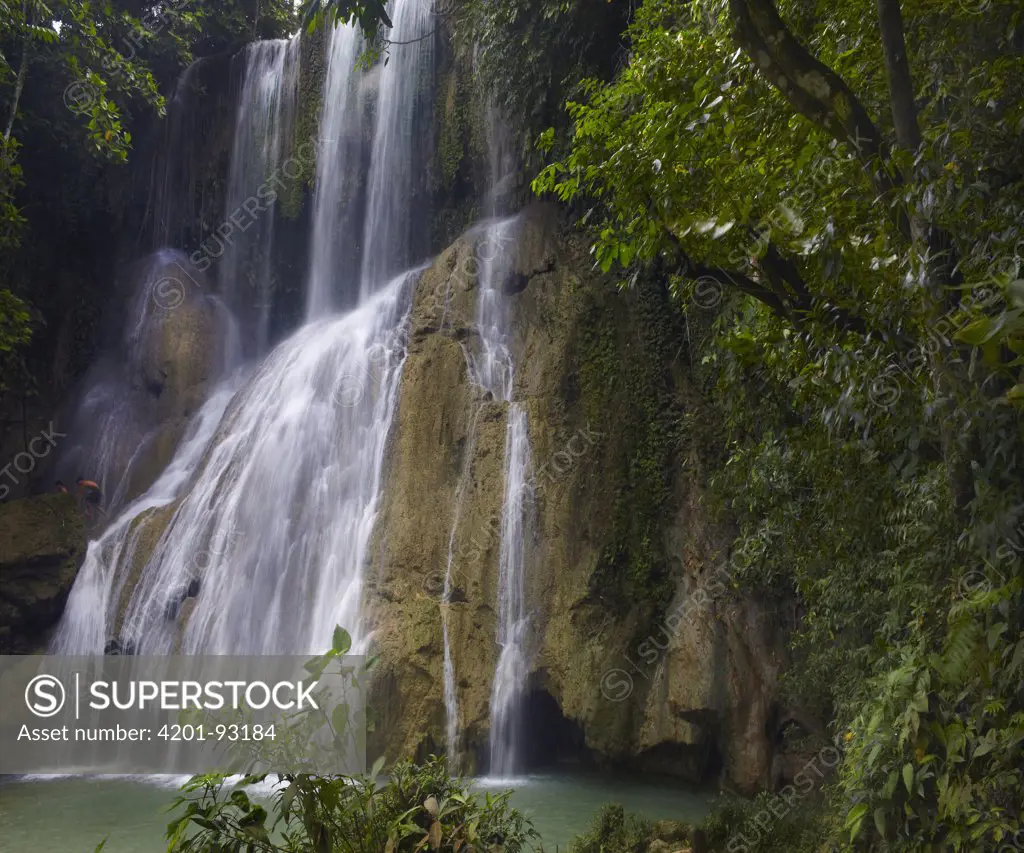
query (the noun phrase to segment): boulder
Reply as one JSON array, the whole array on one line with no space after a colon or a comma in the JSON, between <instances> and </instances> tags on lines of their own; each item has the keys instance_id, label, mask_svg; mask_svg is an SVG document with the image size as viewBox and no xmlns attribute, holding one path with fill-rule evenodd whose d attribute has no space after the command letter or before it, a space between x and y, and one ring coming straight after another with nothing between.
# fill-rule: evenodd
<instances>
[{"instance_id":1,"label":"boulder","mask_svg":"<svg viewBox=\"0 0 1024 853\"><path fill-rule=\"evenodd\" d=\"M215 302L200 295L193 295L181 304L158 313L146 337L141 343L139 379L147 391L157 400L160 413L165 418L188 416L198 408L206 397L207 382L217 376L221 367L223 331Z\"/></svg>"}]
</instances>

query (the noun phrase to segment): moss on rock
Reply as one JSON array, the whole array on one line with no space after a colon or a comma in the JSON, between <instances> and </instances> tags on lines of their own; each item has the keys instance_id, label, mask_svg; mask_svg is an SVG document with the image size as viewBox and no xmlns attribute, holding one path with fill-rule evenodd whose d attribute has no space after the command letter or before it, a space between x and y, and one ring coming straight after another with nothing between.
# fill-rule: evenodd
<instances>
[{"instance_id":1,"label":"moss on rock","mask_svg":"<svg viewBox=\"0 0 1024 853\"><path fill-rule=\"evenodd\" d=\"M663 545L664 529L672 516L675 461L680 442L680 410L669 367L685 342L675 310L663 288L653 281L640 280L631 296L636 319L627 327L623 327L620 300L598 290L587 295L579 335L578 377L583 407L595 428L610 435L618 457L611 462L616 480L608 485L614 505L611 521L612 537L601 553L600 564L593 577L594 595L621 611L623 604L639 603L659 612L668 602L674 588Z\"/></svg>"},{"instance_id":2,"label":"moss on rock","mask_svg":"<svg viewBox=\"0 0 1024 853\"><path fill-rule=\"evenodd\" d=\"M307 198L312 192L316 174L316 157L308 155L319 153L318 144L320 119L326 70L324 37L326 29L319 28L310 34L303 34L300 46L298 91L293 136L286 150L282 152L282 162L291 161L299 166L299 172L285 182L285 188L280 192L278 208L282 216L292 220L298 218Z\"/></svg>"}]
</instances>

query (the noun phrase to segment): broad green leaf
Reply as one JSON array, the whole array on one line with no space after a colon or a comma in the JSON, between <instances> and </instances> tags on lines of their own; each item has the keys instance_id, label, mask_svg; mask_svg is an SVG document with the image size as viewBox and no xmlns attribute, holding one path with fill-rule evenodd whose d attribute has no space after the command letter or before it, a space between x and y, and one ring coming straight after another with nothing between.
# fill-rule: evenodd
<instances>
[{"instance_id":1,"label":"broad green leaf","mask_svg":"<svg viewBox=\"0 0 1024 853\"><path fill-rule=\"evenodd\" d=\"M348 632L339 625L335 627L332 640L332 649L337 655L346 655L351 647L351 638Z\"/></svg>"}]
</instances>

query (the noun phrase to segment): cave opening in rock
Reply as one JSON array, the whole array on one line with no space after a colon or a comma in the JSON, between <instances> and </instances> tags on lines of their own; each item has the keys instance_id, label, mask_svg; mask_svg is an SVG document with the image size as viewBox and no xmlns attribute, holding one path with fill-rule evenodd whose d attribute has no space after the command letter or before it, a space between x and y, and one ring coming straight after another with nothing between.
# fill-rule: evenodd
<instances>
[{"instance_id":1,"label":"cave opening in rock","mask_svg":"<svg viewBox=\"0 0 1024 853\"><path fill-rule=\"evenodd\" d=\"M586 745L584 731L580 725L564 716L556 700L545 690L536 688L529 691L523 700L523 745L522 766L528 771L559 765L581 765L586 766L594 764L593 756Z\"/></svg>"}]
</instances>

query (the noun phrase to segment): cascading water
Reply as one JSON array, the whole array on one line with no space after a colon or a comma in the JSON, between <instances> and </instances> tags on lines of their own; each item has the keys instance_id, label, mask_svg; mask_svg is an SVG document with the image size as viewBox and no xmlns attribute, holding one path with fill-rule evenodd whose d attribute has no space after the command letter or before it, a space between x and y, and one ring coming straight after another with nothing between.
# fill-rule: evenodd
<instances>
[{"instance_id":1,"label":"cascading water","mask_svg":"<svg viewBox=\"0 0 1024 853\"><path fill-rule=\"evenodd\" d=\"M533 478L527 414L521 404L511 401L514 374L511 356L503 330L506 315L498 287L508 257L504 254L484 257L478 306L479 353L467 353L470 375L489 395L508 402L505 450L505 483L500 530L497 641L499 652L490 701L491 716L489 773L503 779L514 775L519 768L522 693L528 676L527 635L530 617L526 609L525 574L532 532L533 504ZM452 573L463 494L468 478L468 469L474 453L477 423L483 405L473 411L468 432L471 440L466 450L466 468L460 476L450 538L442 598L443 694L446 712L446 746L449 763L456 767L459 759L458 698L449 631L449 612L453 592ZM487 226L485 245L501 247L515 236L516 220L510 219Z\"/></svg>"},{"instance_id":2,"label":"cascading water","mask_svg":"<svg viewBox=\"0 0 1024 853\"><path fill-rule=\"evenodd\" d=\"M510 218L489 223L479 245L488 247L481 257L476 323L479 336L478 348L470 356L470 375L485 391L508 404L505 449L505 478L500 535L496 642L499 649L490 702L489 772L492 776L509 777L519 769L519 756L522 698L528 673L527 638L529 615L526 608L525 577L532 533L533 503L531 454L526 411L521 404L512 400L514 388L514 367L508 339L509 324L508 303L502 287L510 271L519 220Z\"/></svg>"},{"instance_id":3,"label":"cascading water","mask_svg":"<svg viewBox=\"0 0 1024 853\"><path fill-rule=\"evenodd\" d=\"M399 277L356 311L308 325L277 347L233 398L181 502L133 587L121 626L117 624L123 585L137 571L132 559L137 532L130 520L141 512L125 513L99 542L93 543L61 627L58 649L98 653L116 629L120 644L142 652L297 653L319 650L329 641L334 624L345 624L357 640L366 549L376 514L385 444L394 411L405 351L402 333L411 287L416 271ZM183 626L177 617L188 591L199 592ZM143 500L168 503L178 495L161 490ZM363 385L356 396L346 377L363 376ZM172 467L187 468L182 449Z\"/></svg>"},{"instance_id":4,"label":"cascading water","mask_svg":"<svg viewBox=\"0 0 1024 853\"><path fill-rule=\"evenodd\" d=\"M527 413L521 403L513 401L514 366L509 344L509 309L505 288L518 236L519 221L514 217L489 223L486 233L487 254L482 257L477 312L480 347L472 369L481 384L497 398L506 401L505 484L500 531L497 634L498 654L490 700L489 774L507 779L520 769L520 745L522 721L522 702L529 670L528 643L529 614L526 607L525 578L533 534L534 503L532 465ZM487 110L491 181L486 205L492 216L496 215L514 177L516 162L506 124L492 103Z\"/></svg>"},{"instance_id":5,"label":"cascading water","mask_svg":"<svg viewBox=\"0 0 1024 853\"><path fill-rule=\"evenodd\" d=\"M519 403L511 403L508 410L505 451L505 488L499 557L499 575L497 640L500 651L491 692L490 771L491 776L509 777L519 770L519 752L523 693L528 673L527 632L529 621L525 597L525 575L530 521L532 516L531 456L526 412Z\"/></svg>"},{"instance_id":6,"label":"cascading water","mask_svg":"<svg viewBox=\"0 0 1024 853\"><path fill-rule=\"evenodd\" d=\"M492 398L508 403L505 457L505 477L499 558L498 622L496 639L499 651L490 703L491 715L489 773L506 779L518 769L522 694L528 673L527 642L528 617L524 594L527 553L533 511L530 444L525 410L512 399L514 388L514 365L508 341L509 317L507 300L503 291L518 234L518 220L514 217L488 223L477 246L480 267L476 324L479 337L475 350L465 350L470 377ZM462 474L451 533L442 600L443 690L446 713L446 744L449 763L458 762L458 698L448 622L452 588L451 575L461 499L466 474ZM489 104L487 112L491 179L484 207L494 216L516 167L511 140L497 110ZM480 407L471 417L470 436L474 437Z\"/></svg>"},{"instance_id":7,"label":"cascading water","mask_svg":"<svg viewBox=\"0 0 1024 853\"><path fill-rule=\"evenodd\" d=\"M368 293L411 263L413 247L412 217L410 211L417 188L416 178L422 175L421 147L417 140L418 113L431 103L429 88L422 85L423 79L432 79L433 49L433 0L395 0L391 15L394 26L389 35L391 45L389 61L381 70L371 162L367 183L368 190L361 272L361 293Z\"/></svg>"},{"instance_id":8,"label":"cascading water","mask_svg":"<svg viewBox=\"0 0 1024 853\"><path fill-rule=\"evenodd\" d=\"M205 256L216 261L221 294L243 329L246 355L261 355L266 351L270 310L273 296L272 261L274 245L274 203L257 195L257 188L280 170L283 157L293 137L298 94L300 39L297 35L293 39L258 41L247 46L239 57L244 69L237 111L222 230L213 233L204 243Z\"/></svg>"},{"instance_id":9,"label":"cascading water","mask_svg":"<svg viewBox=\"0 0 1024 853\"><path fill-rule=\"evenodd\" d=\"M273 351L234 400L205 463L135 587L121 633L128 643L145 652L169 652L175 648L179 625L166 617L193 583L200 583L200 593L184 628L181 650L186 653L300 653L320 648L330 638L333 626L342 623L358 638L365 552L376 515L385 443L393 415L404 357L403 320L413 273L401 276L360 308L344 316L307 325ZM343 378L356 374L366 377L362 395L355 399Z\"/></svg>"},{"instance_id":10,"label":"cascading water","mask_svg":"<svg viewBox=\"0 0 1024 853\"><path fill-rule=\"evenodd\" d=\"M103 538L92 545L55 644L61 651L99 652L115 630L125 645L144 652L298 653L320 651L329 645L334 624L346 625L359 649L363 571L380 495L385 446L395 408L405 352L405 334L412 287L420 270L395 275L389 271L409 256L410 206L399 202L411 185L413 118L431 54L426 48L394 45L390 64L381 71L365 222L358 232L344 225L353 209L339 202L335 190L350 193L354 164L348 143L360 139L359 74L354 63L362 40L348 27L339 27L331 34L329 72L322 113L306 325L276 347L235 394L196 465L190 456L196 445L182 446L171 468L195 470L181 492L164 487L142 500L178 504L144 566L135 566L138 509L122 515ZM317 316L336 304L338 282L353 281L339 261L337 241L353 233L364 233L364 252L390 253L385 260L364 266L358 308L338 318ZM251 47L251 69L270 68L243 88L240 118L272 100L269 90L280 91L289 45ZM426 32L430 5L422 0L397 0L392 13L395 41ZM266 164L276 156L271 147L258 156ZM235 162L232 173L243 174L250 167Z\"/></svg>"},{"instance_id":11,"label":"cascading water","mask_svg":"<svg viewBox=\"0 0 1024 853\"><path fill-rule=\"evenodd\" d=\"M354 272L360 235L359 230L357 191L361 174L365 171L362 134L362 77L354 72L357 60L364 46L364 37L354 25L338 25L328 38L325 84L325 110L321 120L321 154L317 163L311 247L311 274L307 290L306 315L308 320L316 319L344 304L350 304L358 288L358 277Z\"/></svg>"}]
</instances>

